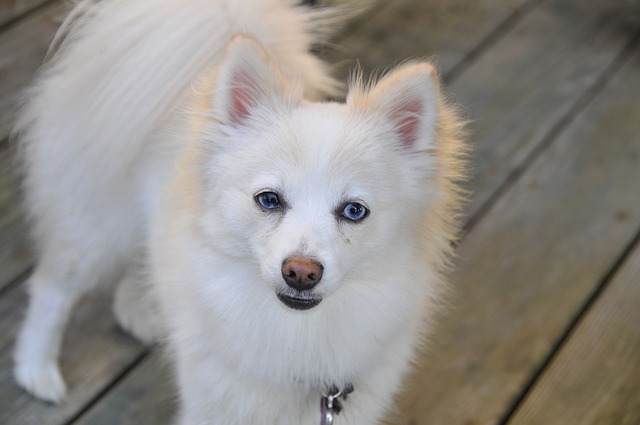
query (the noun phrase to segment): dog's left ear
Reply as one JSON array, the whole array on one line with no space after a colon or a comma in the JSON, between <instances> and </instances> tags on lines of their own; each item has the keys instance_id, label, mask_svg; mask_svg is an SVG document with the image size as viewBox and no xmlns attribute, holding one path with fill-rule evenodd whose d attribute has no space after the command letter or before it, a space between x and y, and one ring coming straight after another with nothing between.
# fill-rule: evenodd
<instances>
[{"instance_id":1,"label":"dog's left ear","mask_svg":"<svg viewBox=\"0 0 640 425\"><path fill-rule=\"evenodd\" d=\"M426 63L414 63L402 66L388 74L366 93L359 86L349 92L347 103L359 108L384 114L394 126L402 147L409 151L420 151L432 148L436 135L436 129L438 117L438 100L439 90L437 74L432 66Z\"/></svg>"},{"instance_id":2,"label":"dog's left ear","mask_svg":"<svg viewBox=\"0 0 640 425\"><path fill-rule=\"evenodd\" d=\"M251 116L258 106L276 102L283 97L284 84L279 72L270 62L265 51L255 40L242 34L233 38L226 47L227 51L218 72L215 92L213 101L214 113L218 121L226 125L240 125L245 123Z\"/></svg>"}]
</instances>

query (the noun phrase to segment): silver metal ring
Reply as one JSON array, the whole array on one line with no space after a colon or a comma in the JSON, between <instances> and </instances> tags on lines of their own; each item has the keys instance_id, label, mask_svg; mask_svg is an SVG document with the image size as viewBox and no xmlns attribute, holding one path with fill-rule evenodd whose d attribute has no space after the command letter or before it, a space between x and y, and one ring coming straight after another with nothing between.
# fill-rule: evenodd
<instances>
[{"instance_id":1,"label":"silver metal ring","mask_svg":"<svg viewBox=\"0 0 640 425\"><path fill-rule=\"evenodd\" d=\"M342 394L342 390L338 389L338 392L335 394L326 394L325 392L321 392L321 395L326 398L328 397L337 398L341 396Z\"/></svg>"}]
</instances>

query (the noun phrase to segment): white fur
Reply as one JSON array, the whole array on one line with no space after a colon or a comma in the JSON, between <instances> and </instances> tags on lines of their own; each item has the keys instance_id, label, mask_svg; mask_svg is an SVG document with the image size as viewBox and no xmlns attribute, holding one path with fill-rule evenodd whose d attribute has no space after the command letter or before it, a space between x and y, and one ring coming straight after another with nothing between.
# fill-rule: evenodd
<instances>
[{"instance_id":1,"label":"white fur","mask_svg":"<svg viewBox=\"0 0 640 425\"><path fill-rule=\"evenodd\" d=\"M310 12L281 0L247 1L104 0L85 11L56 58L35 87L19 122L24 148L26 204L32 217L40 262L30 282L31 303L15 352L17 382L40 398L60 402L66 391L57 364L61 335L74 302L93 285L122 276L114 308L119 322L142 340L151 341L165 333L178 378L181 404L179 425L212 424L318 424L320 393L331 385L355 385L336 425L374 424L388 409L441 292L440 273L455 232L450 215L459 204L452 179L458 178L460 146L455 137L455 120L440 98L436 76L428 64L406 64L368 90L356 83L344 104L305 101L336 87L320 63L308 54ZM285 259L294 256L310 258L324 265L324 276L312 292L323 300L309 311L295 311L278 300L277 293L288 290L280 270ZM276 191L287 206L278 213L258 207L253 197L262 190ZM362 222L352 223L339 216L343 204L358 201L371 211ZM149 267L154 298L146 298L141 289Z\"/></svg>"}]
</instances>

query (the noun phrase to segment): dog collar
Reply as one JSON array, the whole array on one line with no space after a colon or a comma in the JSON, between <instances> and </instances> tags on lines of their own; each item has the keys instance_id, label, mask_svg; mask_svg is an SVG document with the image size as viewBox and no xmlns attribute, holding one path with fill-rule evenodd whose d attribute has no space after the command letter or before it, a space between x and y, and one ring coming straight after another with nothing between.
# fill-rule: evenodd
<instances>
[{"instance_id":1,"label":"dog collar","mask_svg":"<svg viewBox=\"0 0 640 425\"><path fill-rule=\"evenodd\" d=\"M346 401L349 394L353 392L354 388L352 384L348 383L341 389L334 385L333 385L326 391L321 393L320 410L320 425L332 425L333 423L334 416L339 414L343 407L343 401Z\"/></svg>"}]
</instances>

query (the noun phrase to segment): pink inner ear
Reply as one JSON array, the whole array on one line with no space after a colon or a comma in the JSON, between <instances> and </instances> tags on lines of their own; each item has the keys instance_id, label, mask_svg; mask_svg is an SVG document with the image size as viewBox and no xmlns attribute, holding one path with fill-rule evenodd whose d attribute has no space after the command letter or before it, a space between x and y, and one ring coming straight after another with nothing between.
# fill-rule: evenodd
<instances>
[{"instance_id":1,"label":"pink inner ear","mask_svg":"<svg viewBox=\"0 0 640 425\"><path fill-rule=\"evenodd\" d=\"M416 142L418 129L421 121L420 117L421 117L423 110L423 105L419 102L412 102L403 105L398 115L400 115L397 126L398 132L404 148L407 149L411 148Z\"/></svg>"},{"instance_id":2,"label":"pink inner ear","mask_svg":"<svg viewBox=\"0 0 640 425\"><path fill-rule=\"evenodd\" d=\"M249 115L249 109L255 101L255 92L256 90L254 86L255 82L244 72L236 72L231 81L232 85L230 92L230 105L229 116L232 123L238 124L245 120Z\"/></svg>"}]
</instances>

